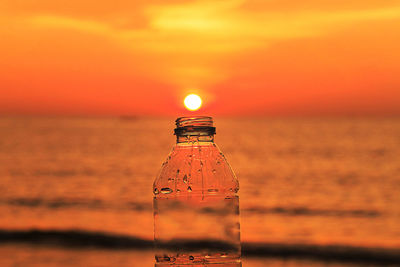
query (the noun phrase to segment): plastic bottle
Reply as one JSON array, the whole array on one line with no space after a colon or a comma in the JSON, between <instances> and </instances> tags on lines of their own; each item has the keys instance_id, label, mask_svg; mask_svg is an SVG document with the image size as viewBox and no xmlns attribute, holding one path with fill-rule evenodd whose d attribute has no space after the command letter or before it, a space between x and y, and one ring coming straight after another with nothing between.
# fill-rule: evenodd
<instances>
[{"instance_id":1,"label":"plastic bottle","mask_svg":"<svg viewBox=\"0 0 400 267\"><path fill-rule=\"evenodd\" d=\"M238 195L239 185L237 178L221 152L214 142L215 128L211 117L199 117L182 117L177 119L175 132L177 143L163 164L153 186L154 200L154 221L155 257L157 267L174 265L207 266L241 266L240 226L239 219L239 199Z\"/></svg>"}]
</instances>

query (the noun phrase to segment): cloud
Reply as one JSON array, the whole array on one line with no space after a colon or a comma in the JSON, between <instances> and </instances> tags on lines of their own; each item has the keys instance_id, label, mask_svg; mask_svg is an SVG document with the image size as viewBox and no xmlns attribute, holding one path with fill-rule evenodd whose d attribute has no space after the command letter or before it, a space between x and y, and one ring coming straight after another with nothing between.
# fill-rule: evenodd
<instances>
[{"instance_id":1,"label":"cloud","mask_svg":"<svg viewBox=\"0 0 400 267\"><path fill-rule=\"evenodd\" d=\"M73 30L87 32L87 33L105 35L111 38L114 38L115 29L111 25L93 20L76 19L76 18L60 16L46 15L34 15L29 20L32 25L41 27L63 29L71 29Z\"/></svg>"},{"instance_id":2,"label":"cloud","mask_svg":"<svg viewBox=\"0 0 400 267\"><path fill-rule=\"evenodd\" d=\"M122 25L112 20L107 21L49 14L36 14L31 17L31 23L45 27L52 27L67 28L95 34L101 34L120 42L133 43L132 48L146 50L150 52L159 52L172 53L176 52L193 54L204 53L230 53L265 45L269 42L327 34L331 31L336 31L360 22L372 20L387 20L400 18L400 5L381 8L358 10L320 11L303 11L295 13L289 13L265 10L256 12L247 10L243 11L241 7L246 1L231 0L227 1L197 1L184 4L149 5L142 8L142 16L144 13L149 22L146 27L140 28L119 27Z\"/></svg>"},{"instance_id":3,"label":"cloud","mask_svg":"<svg viewBox=\"0 0 400 267\"><path fill-rule=\"evenodd\" d=\"M67 29L100 35L114 41L129 52L135 54L148 55L149 61L143 64L148 64L151 70L153 64L158 64L162 70L160 74L163 79L167 79L182 86L190 86L191 81L195 85L201 86L218 81L229 75L229 71L220 69L218 65L224 58L256 49L262 48L266 50L272 44L293 39L327 35L346 29L357 23L374 20L388 20L400 18L400 5L380 8L340 10L300 10L296 12L284 12L277 10L269 11L267 3L257 11L242 8L246 1L236 0L225 0L223 1L197 1L174 4L157 4L151 3L147 5L140 3L140 13L137 9L135 14L140 14L147 22L144 27L121 27L121 23L109 16L109 20L99 19L89 19L85 17L65 16L54 14L34 14L29 19L31 24L36 27ZM123 10L113 7L114 15ZM94 10L104 11L104 4ZM123 17L128 15L123 12Z\"/></svg>"}]
</instances>

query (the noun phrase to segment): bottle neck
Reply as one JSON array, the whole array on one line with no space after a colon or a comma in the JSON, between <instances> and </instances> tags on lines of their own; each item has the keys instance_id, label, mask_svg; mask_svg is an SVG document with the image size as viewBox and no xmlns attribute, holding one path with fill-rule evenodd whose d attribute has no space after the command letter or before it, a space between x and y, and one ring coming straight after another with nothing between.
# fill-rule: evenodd
<instances>
[{"instance_id":1,"label":"bottle neck","mask_svg":"<svg viewBox=\"0 0 400 267\"><path fill-rule=\"evenodd\" d=\"M174 131L177 138L177 144L186 145L190 145L209 144L214 142L215 127L213 127L213 122L211 117L201 116L196 116L192 117L181 117L176 120L176 128Z\"/></svg>"},{"instance_id":2,"label":"bottle neck","mask_svg":"<svg viewBox=\"0 0 400 267\"><path fill-rule=\"evenodd\" d=\"M212 134L206 134L204 135L177 135L177 144L184 145L189 145L205 143L214 143L214 135Z\"/></svg>"}]
</instances>

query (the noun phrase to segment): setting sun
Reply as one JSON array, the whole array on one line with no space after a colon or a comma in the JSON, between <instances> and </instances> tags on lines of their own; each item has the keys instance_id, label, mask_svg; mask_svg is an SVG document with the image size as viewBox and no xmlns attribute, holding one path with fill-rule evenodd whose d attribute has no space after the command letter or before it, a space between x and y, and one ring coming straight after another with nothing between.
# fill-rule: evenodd
<instances>
[{"instance_id":1,"label":"setting sun","mask_svg":"<svg viewBox=\"0 0 400 267\"><path fill-rule=\"evenodd\" d=\"M201 106L202 104L202 100L198 95L194 94L190 94L185 97L184 102L185 107L189 110L194 111L198 110Z\"/></svg>"}]
</instances>

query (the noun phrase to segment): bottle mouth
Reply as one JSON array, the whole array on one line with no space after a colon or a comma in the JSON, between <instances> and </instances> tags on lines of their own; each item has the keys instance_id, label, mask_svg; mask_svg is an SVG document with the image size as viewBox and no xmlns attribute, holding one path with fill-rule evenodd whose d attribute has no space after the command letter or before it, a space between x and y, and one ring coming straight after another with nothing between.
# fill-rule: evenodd
<instances>
[{"instance_id":1,"label":"bottle mouth","mask_svg":"<svg viewBox=\"0 0 400 267\"><path fill-rule=\"evenodd\" d=\"M193 116L191 117L180 117L176 119L176 128L174 131L176 136L177 135L212 135L216 133L216 130L214 126L213 128L213 121L212 117L204 116Z\"/></svg>"}]
</instances>

